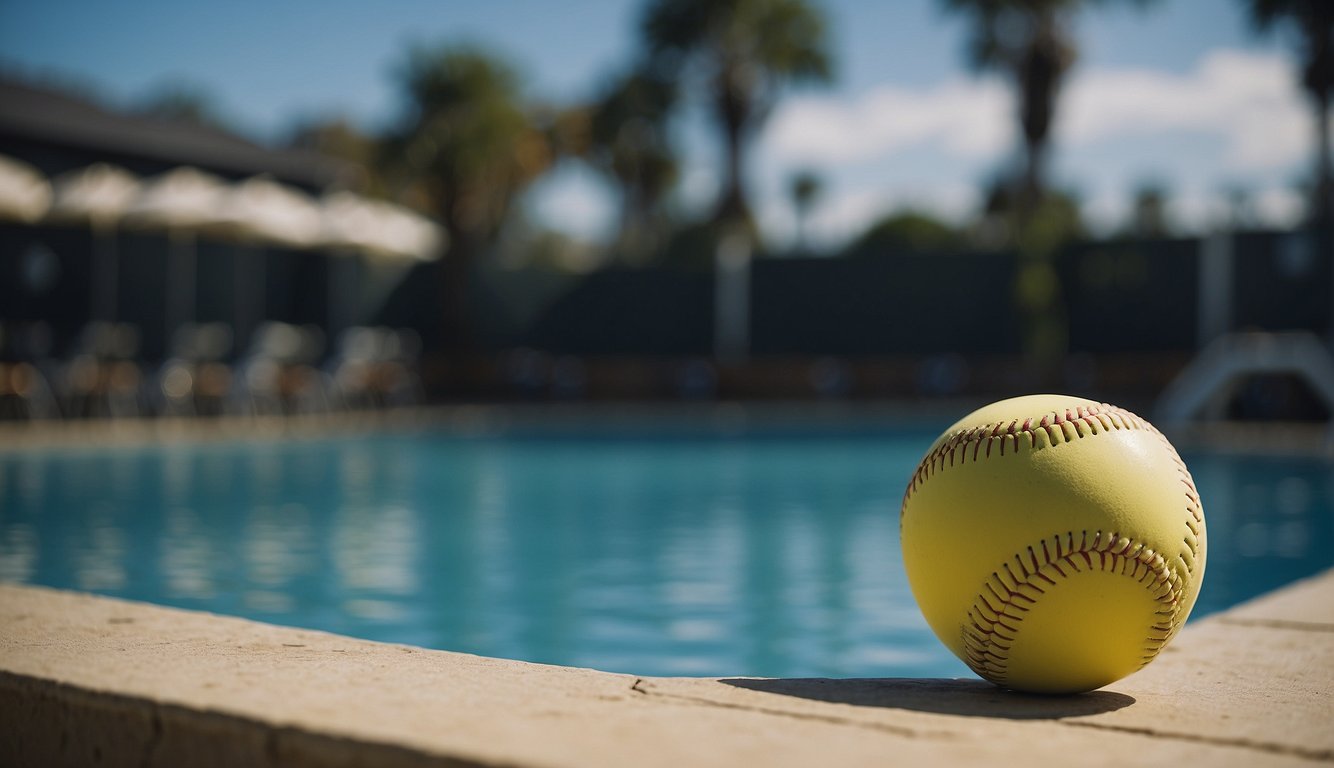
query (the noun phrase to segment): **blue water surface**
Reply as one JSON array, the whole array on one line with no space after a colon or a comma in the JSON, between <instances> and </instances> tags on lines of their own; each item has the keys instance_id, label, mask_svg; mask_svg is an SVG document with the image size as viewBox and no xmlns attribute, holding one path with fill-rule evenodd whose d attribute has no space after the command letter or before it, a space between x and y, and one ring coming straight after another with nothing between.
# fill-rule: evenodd
<instances>
[{"instance_id":1,"label":"blue water surface","mask_svg":"<svg viewBox=\"0 0 1334 768\"><path fill-rule=\"evenodd\" d=\"M650 675L859 676L966 676L970 674L931 634L915 606L902 569L896 518L905 482L935 435L928 430L730 435L404 434L339 439L170 444L0 454L0 579L80 590L376 639L487 655ZM1193 453L1185 456L1204 498L1210 545L1206 579L1194 619L1334 565L1334 474L1328 461Z\"/></svg>"}]
</instances>

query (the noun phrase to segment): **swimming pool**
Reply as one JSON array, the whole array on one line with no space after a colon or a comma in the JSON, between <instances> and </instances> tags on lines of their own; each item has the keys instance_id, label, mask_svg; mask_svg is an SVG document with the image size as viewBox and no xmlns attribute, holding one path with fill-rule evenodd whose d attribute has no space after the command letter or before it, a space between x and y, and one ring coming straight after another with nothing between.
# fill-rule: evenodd
<instances>
[{"instance_id":1,"label":"swimming pool","mask_svg":"<svg viewBox=\"0 0 1334 768\"><path fill-rule=\"evenodd\" d=\"M937 430L749 430L730 435L690 429L651 433L507 432L468 436L425 432L336 439L181 443L0 453L0 579L75 589L389 641L510 658L652 675L857 676L966 676L972 674L937 642L918 613L901 569L896 516L904 484ZM1203 496L1211 539L1207 577L1193 619L1334 565L1334 473L1328 460L1191 453L1185 456Z\"/></svg>"}]
</instances>

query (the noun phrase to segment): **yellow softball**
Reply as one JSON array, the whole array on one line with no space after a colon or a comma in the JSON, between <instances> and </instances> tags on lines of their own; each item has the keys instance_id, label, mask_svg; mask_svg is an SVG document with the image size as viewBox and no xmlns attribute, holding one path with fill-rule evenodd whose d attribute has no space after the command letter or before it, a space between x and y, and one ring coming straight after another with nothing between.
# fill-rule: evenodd
<instances>
[{"instance_id":1,"label":"yellow softball","mask_svg":"<svg viewBox=\"0 0 1334 768\"><path fill-rule=\"evenodd\" d=\"M1196 599L1205 568L1206 540L1202 506L1190 473L1168 440L1144 419L1115 406L1063 395L1033 395L1000 401L975 411L952 426L934 442L909 481L899 517L903 557L911 588L929 625L946 646L980 676L1002 687L1029 692L1070 693L1100 688L1138 670L1157 656L1184 623Z\"/></svg>"}]
</instances>

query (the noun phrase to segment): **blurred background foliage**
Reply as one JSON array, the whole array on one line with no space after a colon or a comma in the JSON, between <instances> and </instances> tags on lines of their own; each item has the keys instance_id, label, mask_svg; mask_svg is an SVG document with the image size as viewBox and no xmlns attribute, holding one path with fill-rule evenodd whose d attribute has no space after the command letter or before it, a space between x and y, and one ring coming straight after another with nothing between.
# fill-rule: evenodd
<instances>
[{"instance_id":1,"label":"blurred background foliage","mask_svg":"<svg viewBox=\"0 0 1334 768\"><path fill-rule=\"evenodd\" d=\"M1036 370L1054 367L1068 356L1073 315L1060 260L1075 245L1090 242L1113 250L1142 241L1168 241L1182 234L1173 216L1173 179L1142 179L1123 222L1112 231L1086 223L1081 192L1051 172L1053 134L1080 51L1077 22L1117 8L1153 15L1166 0L934 0L942 22L967 32L958 59L978 77L992 77L1012 93L1012 148L974 182L976 206L964 216L946 218L910 198L882 212L860 233L833 244L812 236L811 225L832 193L829 170L814 162L767 170L783 180L792 238L767 244L747 182L757 175L748 163L763 129L784 97L833 84L840 65L825 10L814 0L642 0L629 53L574 95L555 100L529 89L530 78L502 49L450 37L408 45L389 73L397 93L392 118L372 127L340 115L295 119L284 143L343 161L337 186L407 205L439 221L450 235L447 257L419 271L433 284L401 288L387 316L405 324L434 327L427 345L446 356L465 354L543 314L547 302L589 273L616 272L606 285L630 285L624 271L682 272L681 293L705 304L677 307L677 315L710 310L708 293L695 284L718 268L720 243L729 235L746 234L749 254L762 261L858 262L847 274L876 273L875 262L914 262L913 274L954 275L964 257L992 256L1009 261L1000 285L984 285L989 301L1001 296L1019 341L1017 353ZM1294 50L1300 84L1310 98L1315 132L1307 219L1318 225L1331 214L1329 103L1334 81L1334 4L1320 0L1238 0L1259 35L1276 35ZM615 212L601 239L571 234L531 214L524 197L557 171L578 168L613 192ZM174 80L134 105L139 114L228 130L228 119L206 87ZM688 164L681 124L700 115L717 164L715 197L706 207L682 205ZM849 289L847 285L797 279L802 266L770 269L773 281L811 292ZM1231 226L1251 223L1253 202L1238 188L1229 200ZM517 278L503 297L487 275L526 270L555 276L548 280ZM477 303L491 301L507 315L477 328ZM1284 246L1292 264L1306 264L1301 248ZM795 339L807 331L774 321ZM756 272L755 293L772 279ZM409 314L426 306L430 322ZM931 259L929 271L914 260Z\"/></svg>"},{"instance_id":2,"label":"blurred background foliage","mask_svg":"<svg viewBox=\"0 0 1334 768\"><path fill-rule=\"evenodd\" d=\"M710 265L720 225L741 222L757 241L760 236L746 184L749 149L786 90L830 83L838 71L822 8L806 0L650 0L641 9L636 56L619 71L610 71L582 102L552 104L525 90L522 72L499 51L451 39L412 46L391 73L399 93L398 118L380 133L369 133L341 116L295 123L287 143L347 161L351 186L363 193L397 200L435 217L450 230L461 275L489 253L514 266L525 262L581 272L602 263ZM835 252L815 251L807 226L825 190L818 168L795 168L787 176L796 234L785 254L835 256L902 250L945 252L958 248L1019 249L1038 258L1069 241L1089 236L1075 190L1051 188L1048 170L1052 127L1059 113L1063 86L1079 56L1075 17L1122 5L1152 14L1156 0L938 0L943 14L969 30L961 60L976 72L999 74L1014 94L1017 143L1012 154L978 185L984 190L971 222L948 222L912 205L886 212ZM1328 216L1330 201L1329 101L1334 80L1334 6L1322 0L1242 0L1258 34L1279 35L1297 51L1319 138L1310 176L1310 219ZM515 210L525 190L544 175L568 163L580 163L606 181L617 197L614 224L603 243L581 242L569 235L535 228ZM709 114L721 160L721 180L715 203L704 214L684 215L676 197L684 163L679 138L680 115L693 107ZM205 87L176 80L140 101L142 113L228 127ZM1159 179L1142 181L1120 236L1160 237L1173 235L1171 186ZM444 284L451 297L466 289L466 277L455 276ZM1237 190L1233 213L1245 219L1246 194ZM758 253L779 254L756 241Z\"/></svg>"}]
</instances>

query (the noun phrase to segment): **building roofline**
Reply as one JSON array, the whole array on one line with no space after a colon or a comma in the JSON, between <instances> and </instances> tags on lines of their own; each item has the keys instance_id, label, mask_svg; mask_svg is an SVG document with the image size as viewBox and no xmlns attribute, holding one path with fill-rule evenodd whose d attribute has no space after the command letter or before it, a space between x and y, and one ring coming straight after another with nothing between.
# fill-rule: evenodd
<instances>
[{"instance_id":1,"label":"building roofline","mask_svg":"<svg viewBox=\"0 0 1334 768\"><path fill-rule=\"evenodd\" d=\"M347 171L346 163L308 150L267 148L223 129L194 122L114 112L84 98L37 85L26 84L0 74L0 144L9 139L80 149L90 153L133 157L174 165L194 165L228 176L240 177L263 174L316 191L335 184Z\"/></svg>"}]
</instances>

